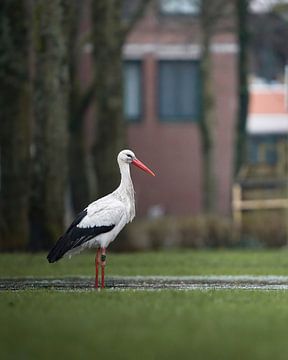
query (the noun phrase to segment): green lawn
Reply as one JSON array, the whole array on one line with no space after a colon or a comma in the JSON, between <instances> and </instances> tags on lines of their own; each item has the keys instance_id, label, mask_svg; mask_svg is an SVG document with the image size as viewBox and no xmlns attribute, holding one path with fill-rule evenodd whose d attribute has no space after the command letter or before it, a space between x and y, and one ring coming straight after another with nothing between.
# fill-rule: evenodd
<instances>
[{"instance_id":1,"label":"green lawn","mask_svg":"<svg viewBox=\"0 0 288 360\"><path fill-rule=\"evenodd\" d=\"M156 252L121 254L108 254L107 259L107 276L112 275L206 275L241 275L245 274L258 275L288 275L288 250L262 250L258 251L220 250L195 251L187 250L168 252ZM14 276L18 277L25 276L30 276L41 277L45 276L58 277L83 275L90 276L94 276L94 252L87 252L75 256L70 259L65 258L54 264L49 264L46 259L46 254L35 255L29 254L0 254L0 277Z\"/></svg>"},{"instance_id":2,"label":"green lawn","mask_svg":"<svg viewBox=\"0 0 288 360\"><path fill-rule=\"evenodd\" d=\"M136 291L117 292L109 291L98 292L77 292L31 291L0 294L1 305L0 318L0 332L1 340L0 359L118 359L223 359L262 359L288 359L288 292L216 291L198 291L182 292L172 291L150 292Z\"/></svg>"},{"instance_id":3,"label":"green lawn","mask_svg":"<svg viewBox=\"0 0 288 360\"><path fill-rule=\"evenodd\" d=\"M124 291L106 290L98 292L92 290L80 292L69 292L49 290L29 290L16 292L4 291L0 292L0 360L79 359L127 360L132 359L190 359L197 360L216 359L266 360L288 359L288 291L211 290L207 291ZM107 275L143 275L268 274L288 275L288 251L218 251L182 251L162 253L128 254L111 254L108 259ZM2 277L13 276L50 276L93 275L93 254L87 253L53 265L46 264L44 255L0 255L0 272Z\"/></svg>"}]
</instances>

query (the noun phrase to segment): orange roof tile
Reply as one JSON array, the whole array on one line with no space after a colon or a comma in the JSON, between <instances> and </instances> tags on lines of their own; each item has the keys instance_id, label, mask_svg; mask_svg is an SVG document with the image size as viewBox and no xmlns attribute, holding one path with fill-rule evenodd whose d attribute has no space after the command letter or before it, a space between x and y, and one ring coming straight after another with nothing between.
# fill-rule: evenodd
<instances>
[{"instance_id":1,"label":"orange roof tile","mask_svg":"<svg viewBox=\"0 0 288 360\"><path fill-rule=\"evenodd\" d=\"M249 113L252 114L279 114L288 113L287 109L285 105L285 95L284 90L261 91L261 90L257 91L252 89L250 92L250 96Z\"/></svg>"}]
</instances>

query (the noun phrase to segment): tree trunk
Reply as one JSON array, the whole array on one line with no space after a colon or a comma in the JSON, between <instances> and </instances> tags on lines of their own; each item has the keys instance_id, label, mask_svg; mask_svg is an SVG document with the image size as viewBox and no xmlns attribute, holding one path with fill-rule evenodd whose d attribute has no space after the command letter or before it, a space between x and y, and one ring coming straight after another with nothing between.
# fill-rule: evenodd
<instances>
[{"instance_id":1,"label":"tree trunk","mask_svg":"<svg viewBox=\"0 0 288 360\"><path fill-rule=\"evenodd\" d=\"M248 78L248 47L249 37L247 21L248 21L248 14L249 0L237 0L236 2L238 42L239 46L238 61L238 109L236 130L235 167L235 175L236 177L246 157L246 126L248 111L249 101Z\"/></svg>"},{"instance_id":2,"label":"tree trunk","mask_svg":"<svg viewBox=\"0 0 288 360\"><path fill-rule=\"evenodd\" d=\"M215 108L214 96L212 86L212 82L211 69L212 69L210 48L212 36L211 31L211 24L209 23L207 11L207 1L203 1L201 15L202 45L201 63L200 66L202 86L202 106L201 117L199 126L200 130L202 146L203 166L203 203L204 211L208 213L215 211L216 189L214 169L214 154Z\"/></svg>"},{"instance_id":3,"label":"tree trunk","mask_svg":"<svg viewBox=\"0 0 288 360\"><path fill-rule=\"evenodd\" d=\"M31 245L32 250L48 249L62 233L64 224L64 203L66 188L67 164L67 121L68 113L67 109L68 95L67 40L64 29L64 22L63 3L59 0L48 1L44 0L34 0L34 33L36 66L34 107L35 111L34 146L33 171L33 183L31 203L31 230L32 234Z\"/></svg>"},{"instance_id":4,"label":"tree trunk","mask_svg":"<svg viewBox=\"0 0 288 360\"><path fill-rule=\"evenodd\" d=\"M85 149L84 139L82 126L78 131L70 132L69 137L69 176L71 197L72 207L74 213L78 213L89 204L90 200L90 196L88 176L87 155Z\"/></svg>"},{"instance_id":5,"label":"tree trunk","mask_svg":"<svg viewBox=\"0 0 288 360\"><path fill-rule=\"evenodd\" d=\"M122 92L122 52L123 38L121 34L122 27L121 22L121 17L122 1L118 0L95 0L92 5L93 37L92 39L94 48L93 54L94 58L95 82L96 104L96 118L97 128L95 144L93 150L95 169L97 177L98 195L102 196L110 192L118 185L119 177L119 171L116 159L117 154L124 146L125 142L125 125L123 117Z\"/></svg>"},{"instance_id":6,"label":"tree trunk","mask_svg":"<svg viewBox=\"0 0 288 360\"><path fill-rule=\"evenodd\" d=\"M79 43L79 29L83 8L86 3L81 0L68 1L69 9L69 24L68 28L69 46L69 68L70 80L69 103L69 134L68 147L69 169L69 184L72 208L75 214L81 211L90 201L90 193L88 177L87 155L87 151L85 147L84 128L84 121L85 115L93 97L88 89L84 96L81 92L79 81L79 71L78 67L80 60L79 58L81 53Z\"/></svg>"},{"instance_id":7,"label":"tree trunk","mask_svg":"<svg viewBox=\"0 0 288 360\"><path fill-rule=\"evenodd\" d=\"M30 133L31 111L31 99L29 55L30 38L28 28L30 15L27 1L22 0L1 0L0 5L0 103L0 115L1 119L0 126L1 172L0 213L0 250L15 250L24 249L28 242L29 185L30 165Z\"/></svg>"}]
</instances>

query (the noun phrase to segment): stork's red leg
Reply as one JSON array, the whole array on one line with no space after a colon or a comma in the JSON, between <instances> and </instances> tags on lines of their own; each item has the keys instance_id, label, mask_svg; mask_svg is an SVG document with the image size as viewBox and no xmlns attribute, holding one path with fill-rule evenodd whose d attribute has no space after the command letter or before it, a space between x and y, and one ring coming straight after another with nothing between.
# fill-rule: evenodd
<instances>
[{"instance_id":1,"label":"stork's red leg","mask_svg":"<svg viewBox=\"0 0 288 360\"><path fill-rule=\"evenodd\" d=\"M97 250L95 258L95 288L98 289L98 272L99 274L98 268L100 261L100 248L97 248Z\"/></svg>"},{"instance_id":2,"label":"stork's red leg","mask_svg":"<svg viewBox=\"0 0 288 360\"><path fill-rule=\"evenodd\" d=\"M106 248L101 248L101 269L102 271L101 276L102 274L101 279L101 287L102 289L105 288L105 273L106 257Z\"/></svg>"}]
</instances>

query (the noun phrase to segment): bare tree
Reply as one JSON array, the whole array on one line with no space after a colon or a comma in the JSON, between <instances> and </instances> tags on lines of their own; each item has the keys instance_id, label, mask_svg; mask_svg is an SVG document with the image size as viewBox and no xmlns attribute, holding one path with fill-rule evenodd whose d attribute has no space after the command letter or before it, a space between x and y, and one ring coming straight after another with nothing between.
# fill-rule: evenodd
<instances>
[{"instance_id":1,"label":"bare tree","mask_svg":"<svg viewBox=\"0 0 288 360\"><path fill-rule=\"evenodd\" d=\"M50 247L62 231L64 224L64 200L66 188L67 164L67 114L68 91L67 41L65 29L65 14L63 8L65 4L62 0L49 1L43 0L34 0L34 30L35 70L34 108L35 112L34 139L33 178L31 204L31 228L32 234L31 247L36 250Z\"/></svg>"},{"instance_id":2,"label":"bare tree","mask_svg":"<svg viewBox=\"0 0 288 360\"><path fill-rule=\"evenodd\" d=\"M29 2L24 0L1 0L0 5L0 114L1 119L0 124L1 176L0 207L0 250L24 249L28 242L28 234L29 230L28 221L29 200L30 144L31 98L29 55L30 36L28 28L30 19Z\"/></svg>"},{"instance_id":3,"label":"bare tree","mask_svg":"<svg viewBox=\"0 0 288 360\"><path fill-rule=\"evenodd\" d=\"M70 79L69 100L69 138L68 142L69 174L69 180L72 208L76 214L80 211L90 202L90 193L87 164L87 152L85 144L84 129L84 122L87 111L95 94L94 86L89 87L83 91L79 80L81 49L83 42L82 36L85 38L86 34L81 34L80 27L84 11L89 7L88 1L78 0L71 0L68 5L68 21L69 25L67 29L68 35L68 43L69 75Z\"/></svg>"},{"instance_id":4,"label":"bare tree","mask_svg":"<svg viewBox=\"0 0 288 360\"><path fill-rule=\"evenodd\" d=\"M96 138L93 151L95 168L97 176L98 195L104 195L111 191L117 184L119 176L119 172L115 160L115 154L125 146L126 142L126 138L125 123L123 118L122 89L122 48L127 35L144 11L150 0L140 0L135 2L132 7L127 5L130 3L122 0L94 0L92 4L92 37L95 79L96 129ZM129 16L123 19L123 12L125 6L128 6Z\"/></svg>"},{"instance_id":5,"label":"bare tree","mask_svg":"<svg viewBox=\"0 0 288 360\"><path fill-rule=\"evenodd\" d=\"M213 37L218 33L225 30L231 30L231 26L227 25L227 19L231 18L233 7L230 0L201 0L199 4L200 10L201 44L201 61L200 66L201 70L202 92L202 106L201 117L199 125L202 143L203 169L203 191L204 201L203 205L206 212L213 212L215 209L215 205L217 194L217 185L215 179L214 169L215 131L215 95L213 90L212 73L212 60L211 49Z\"/></svg>"},{"instance_id":6,"label":"bare tree","mask_svg":"<svg viewBox=\"0 0 288 360\"><path fill-rule=\"evenodd\" d=\"M248 28L248 22L249 0L236 0L237 25L237 29L239 49L238 58L238 113L236 127L235 158L235 175L237 175L246 157L246 126L248 111L249 100L248 77L248 41L249 37Z\"/></svg>"}]
</instances>

